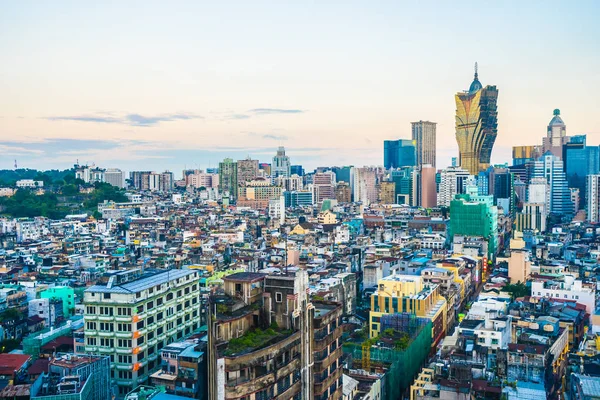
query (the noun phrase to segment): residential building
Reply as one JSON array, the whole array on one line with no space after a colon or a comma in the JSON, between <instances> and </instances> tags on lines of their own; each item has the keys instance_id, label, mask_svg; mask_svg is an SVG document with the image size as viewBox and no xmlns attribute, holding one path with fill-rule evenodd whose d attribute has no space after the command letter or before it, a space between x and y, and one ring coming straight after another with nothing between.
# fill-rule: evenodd
<instances>
[{"instance_id":1,"label":"residential building","mask_svg":"<svg viewBox=\"0 0 600 400\"><path fill-rule=\"evenodd\" d=\"M32 385L31 400L103 400L111 398L113 394L111 382L111 366L110 357L106 355L81 355L65 353L60 353L51 358L48 365L48 374L42 375L40 385Z\"/></svg>"},{"instance_id":2,"label":"residential building","mask_svg":"<svg viewBox=\"0 0 600 400\"><path fill-rule=\"evenodd\" d=\"M335 174L332 170L320 173L318 172L314 174L313 179L313 197L315 202L319 203L326 199L335 199L335 187L336 183L335 178Z\"/></svg>"},{"instance_id":3,"label":"residential building","mask_svg":"<svg viewBox=\"0 0 600 400\"><path fill-rule=\"evenodd\" d=\"M259 169L259 160L253 160L249 157L245 159L237 161L237 181L238 187L246 184L246 183L255 179L258 177Z\"/></svg>"},{"instance_id":4,"label":"residential building","mask_svg":"<svg viewBox=\"0 0 600 400\"><path fill-rule=\"evenodd\" d=\"M62 314L66 317L70 316L74 314L75 306L75 296L74 289L68 286L56 286L48 288L40 293L40 299L60 299L62 302L62 308L63 306Z\"/></svg>"},{"instance_id":5,"label":"residential building","mask_svg":"<svg viewBox=\"0 0 600 400\"><path fill-rule=\"evenodd\" d=\"M429 165L435 169L436 165L436 127L437 123L433 122L420 120L420 121L411 123L412 133L412 139L416 144L416 166L421 167L424 165Z\"/></svg>"},{"instance_id":6,"label":"residential building","mask_svg":"<svg viewBox=\"0 0 600 400\"><path fill-rule=\"evenodd\" d=\"M489 86L483 87L478 78L477 63L475 69L474 79L468 91L459 92L455 95L456 107L456 137L459 149L459 165L473 175L489 167L491 154L497 134L497 103L498 91L495 86Z\"/></svg>"},{"instance_id":7,"label":"residential building","mask_svg":"<svg viewBox=\"0 0 600 400\"><path fill-rule=\"evenodd\" d=\"M441 171L441 179L437 199L438 206L444 206L449 207L451 202L457 194L461 194L465 193L466 185L468 181L473 178L468 171L460 167L449 167Z\"/></svg>"},{"instance_id":8,"label":"residential building","mask_svg":"<svg viewBox=\"0 0 600 400\"><path fill-rule=\"evenodd\" d=\"M585 284L581 279L576 279L574 275L570 274L564 274L562 278L551 280L545 280L540 277L534 279L531 283L531 296L538 298L543 298L567 300L574 300L581 304L585 305L588 313L593 314L596 309L596 292L595 285Z\"/></svg>"},{"instance_id":9,"label":"residential building","mask_svg":"<svg viewBox=\"0 0 600 400\"><path fill-rule=\"evenodd\" d=\"M335 197L338 203L350 203L352 200L352 193L351 189L350 184L344 181L342 181L337 183L335 190Z\"/></svg>"},{"instance_id":10,"label":"residential building","mask_svg":"<svg viewBox=\"0 0 600 400\"><path fill-rule=\"evenodd\" d=\"M231 199L235 200L238 196L238 181L237 174L238 172L237 163L230 158L226 158L221 162L219 164L219 183L220 189L223 194Z\"/></svg>"},{"instance_id":11,"label":"residential building","mask_svg":"<svg viewBox=\"0 0 600 400\"><path fill-rule=\"evenodd\" d=\"M498 249L498 212L497 207L493 205L493 196L481 196L477 194L477 188L473 186L469 186L467 190L467 194L461 195L456 195L455 199L451 201L450 208L450 217L449 236L452 238L457 235L472 237L482 237L487 243L488 249L487 256L491 259L495 258L496 253Z\"/></svg>"},{"instance_id":12,"label":"residential building","mask_svg":"<svg viewBox=\"0 0 600 400\"><path fill-rule=\"evenodd\" d=\"M119 395L124 395L137 386L146 382L149 376L159 368L157 359L162 348L171 342L183 339L200 328L200 313L199 276L196 270L141 271L137 269L107 273L99 283L86 289L83 300L85 308L84 319L85 349L86 353L110 356L112 360L111 378L117 383Z\"/></svg>"},{"instance_id":13,"label":"residential building","mask_svg":"<svg viewBox=\"0 0 600 400\"><path fill-rule=\"evenodd\" d=\"M596 174L587 176L587 220L591 222L600 222L600 175Z\"/></svg>"},{"instance_id":14,"label":"residential building","mask_svg":"<svg viewBox=\"0 0 600 400\"><path fill-rule=\"evenodd\" d=\"M441 294L439 284L425 285L421 276L405 275L397 275L393 274L379 280L376 290L371 296L370 323L370 338L376 337L382 332L380 323L382 315L397 313L412 313L432 321L433 329L432 335L433 339L432 347L435 347L444 336L446 331L446 300Z\"/></svg>"},{"instance_id":15,"label":"residential building","mask_svg":"<svg viewBox=\"0 0 600 400\"><path fill-rule=\"evenodd\" d=\"M436 178L436 172L435 167L429 164L421 165L420 174L420 188L421 192L420 197L420 203L419 205L425 208L432 208L437 206L437 194L435 178Z\"/></svg>"},{"instance_id":16,"label":"residential building","mask_svg":"<svg viewBox=\"0 0 600 400\"><path fill-rule=\"evenodd\" d=\"M375 169L367 167L354 169L354 182L353 199L357 202L361 202L366 205L377 202L378 195L377 188L377 175Z\"/></svg>"},{"instance_id":17,"label":"residential building","mask_svg":"<svg viewBox=\"0 0 600 400\"><path fill-rule=\"evenodd\" d=\"M384 141L384 166L386 169L397 168L408 166L416 166L416 153L415 140L398 139L400 140L388 140Z\"/></svg>"},{"instance_id":18,"label":"residential building","mask_svg":"<svg viewBox=\"0 0 600 400\"><path fill-rule=\"evenodd\" d=\"M384 181L379 183L379 202L382 204L395 204L395 182Z\"/></svg>"},{"instance_id":19,"label":"residential building","mask_svg":"<svg viewBox=\"0 0 600 400\"><path fill-rule=\"evenodd\" d=\"M115 168L109 168L104 171L104 182L108 183L112 185L120 188L124 188L124 181L125 177L123 172L119 169Z\"/></svg>"}]
</instances>

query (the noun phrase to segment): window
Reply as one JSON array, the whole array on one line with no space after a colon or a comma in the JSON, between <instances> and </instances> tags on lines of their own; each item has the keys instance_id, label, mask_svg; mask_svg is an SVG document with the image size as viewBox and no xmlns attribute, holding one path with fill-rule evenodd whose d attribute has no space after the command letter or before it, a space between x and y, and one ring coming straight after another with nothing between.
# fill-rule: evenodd
<instances>
[{"instance_id":1,"label":"window","mask_svg":"<svg viewBox=\"0 0 600 400\"><path fill-rule=\"evenodd\" d=\"M111 294L109 293L104 293L103 296L104 299L109 299L111 298Z\"/></svg>"},{"instance_id":2,"label":"window","mask_svg":"<svg viewBox=\"0 0 600 400\"><path fill-rule=\"evenodd\" d=\"M281 303L282 301L282 293L280 292L276 292L276 301L277 303Z\"/></svg>"}]
</instances>

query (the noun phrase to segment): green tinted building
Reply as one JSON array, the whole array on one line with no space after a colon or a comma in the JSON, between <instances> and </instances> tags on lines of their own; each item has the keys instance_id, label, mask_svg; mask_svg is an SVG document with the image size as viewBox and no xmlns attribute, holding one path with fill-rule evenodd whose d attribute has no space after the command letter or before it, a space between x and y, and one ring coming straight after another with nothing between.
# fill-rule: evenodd
<instances>
[{"instance_id":1,"label":"green tinted building","mask_svg":"<svg viewBox=\"0 0 600 400\"><path fill-rule=\"evenodd\" d=\"M40 293L40 298L44 299L48 299L57 298L62 299L63 305L63 315L67 318L74 314L75 303L74 294L74 289L70 287L64 286L59 286L57 287L52 287Z\"/></svg>"},{"instance_id":2,"label":"green tinted building","mask_svg":"<svg viewBox=\"0 0 600 400\"><path fill-rule=\"evenodd\" d=\"M488 243L488 258L493 259L498 249L498 214L497 207L493 205L493 196L483 195L477 195L477 187L473 186L467 188L467 194L457 194L450 204L450 221L449 232L451 240L457 235L477 237L483 237Z\"/></svg>"}]
</instances>

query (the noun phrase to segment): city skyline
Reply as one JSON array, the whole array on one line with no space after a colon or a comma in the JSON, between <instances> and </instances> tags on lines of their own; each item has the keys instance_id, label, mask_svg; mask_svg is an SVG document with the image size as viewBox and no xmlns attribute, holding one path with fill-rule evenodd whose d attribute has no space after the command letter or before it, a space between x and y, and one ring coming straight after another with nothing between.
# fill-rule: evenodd
<instances>
[{"instance_id":1,"label":"city skyline","mask_svg":"<svg viewBox=\"0 0 600 400\"><path fill-rule=\"evenodd\" d=\"M185 168L215 166L226 157L270 161L278 146L285 146L292 163L311 168L323 165L383 165L381 141L411 138L411 121L426 120L437 122L437 168L444 168L459 154L454 135L454 93L472 78L472 65L477 60L483 82L496 85L502 92L498 102L498 134L491 160L492 164L510 161L511 146L540 144L552 110L558 107L568 122L570 135L588 134L590 144L597 144L600 124L593 111L600 81L594 78L600 64L599 53L592 51L598 28L591 21L599 6L592 2L578 4L577 8L564 4L534 3L510 7L482 3L479 8L442 6L424 12L408 5L383 4L372 9L351 3L340 15L334 6L320 6L318 16L292 5L252 6L239 3L234 14L221 5L199 6L183 2L180 11L165 15L159 4L135 4L106 6L92 12L80 4L30 7L25 2L5 7L0 20L0 48L8 61L0 67L1 84L0 97L0 168L11 169L16 158L22 168L68 168L78 160L106 167L179 171ZM489 20L469 56L457 55L462 38L471 37L470 30L456 28L452 20L468 10L474 18ZM451 26L456 32L450 39L438 34ZM528 35L526 44L515 40L519 31ZM401 28L394 23L395 16L407 21ZM423 26L413 21L429 17ZM561 24L545 23L560 18ZM281 39L271 33L281 31Z\"/></svg>"}]
</instances>

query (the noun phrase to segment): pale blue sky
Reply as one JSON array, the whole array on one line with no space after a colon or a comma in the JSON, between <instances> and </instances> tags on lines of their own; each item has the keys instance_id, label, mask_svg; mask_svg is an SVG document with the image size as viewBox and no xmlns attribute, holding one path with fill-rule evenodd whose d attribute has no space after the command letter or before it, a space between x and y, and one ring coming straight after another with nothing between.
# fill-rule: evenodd
<instances>
[{"instance_id":1,"label":"pale blue sky","mask_svg":"<svg viewBox=\"0 0 600 400\"><path fill-rule=\"evenodd\" d=\"M482 84L496 84L499 90L499 133L491 160L495 162L509 161L511 145L540 143L554 108L560 108L569 135L586 133L591 144L600 143L600 29L597 22L600 6L596 1L408 2L263 2L135 1L75 2L0 1L0 168L11 168L15 157L23 167L66 168L77 160L108 167L180 170L185 167L214 165L227 156L238 158L248 155L268 162L279 145L285 145L293 162L307 166L382 164L382 140L410 137L410 121L425 119L438 122L438 167L447 166L457 150L454 134L454 92L468 88L472 78L473 63L477 60Z\"/></svg>"}]
</instances>

